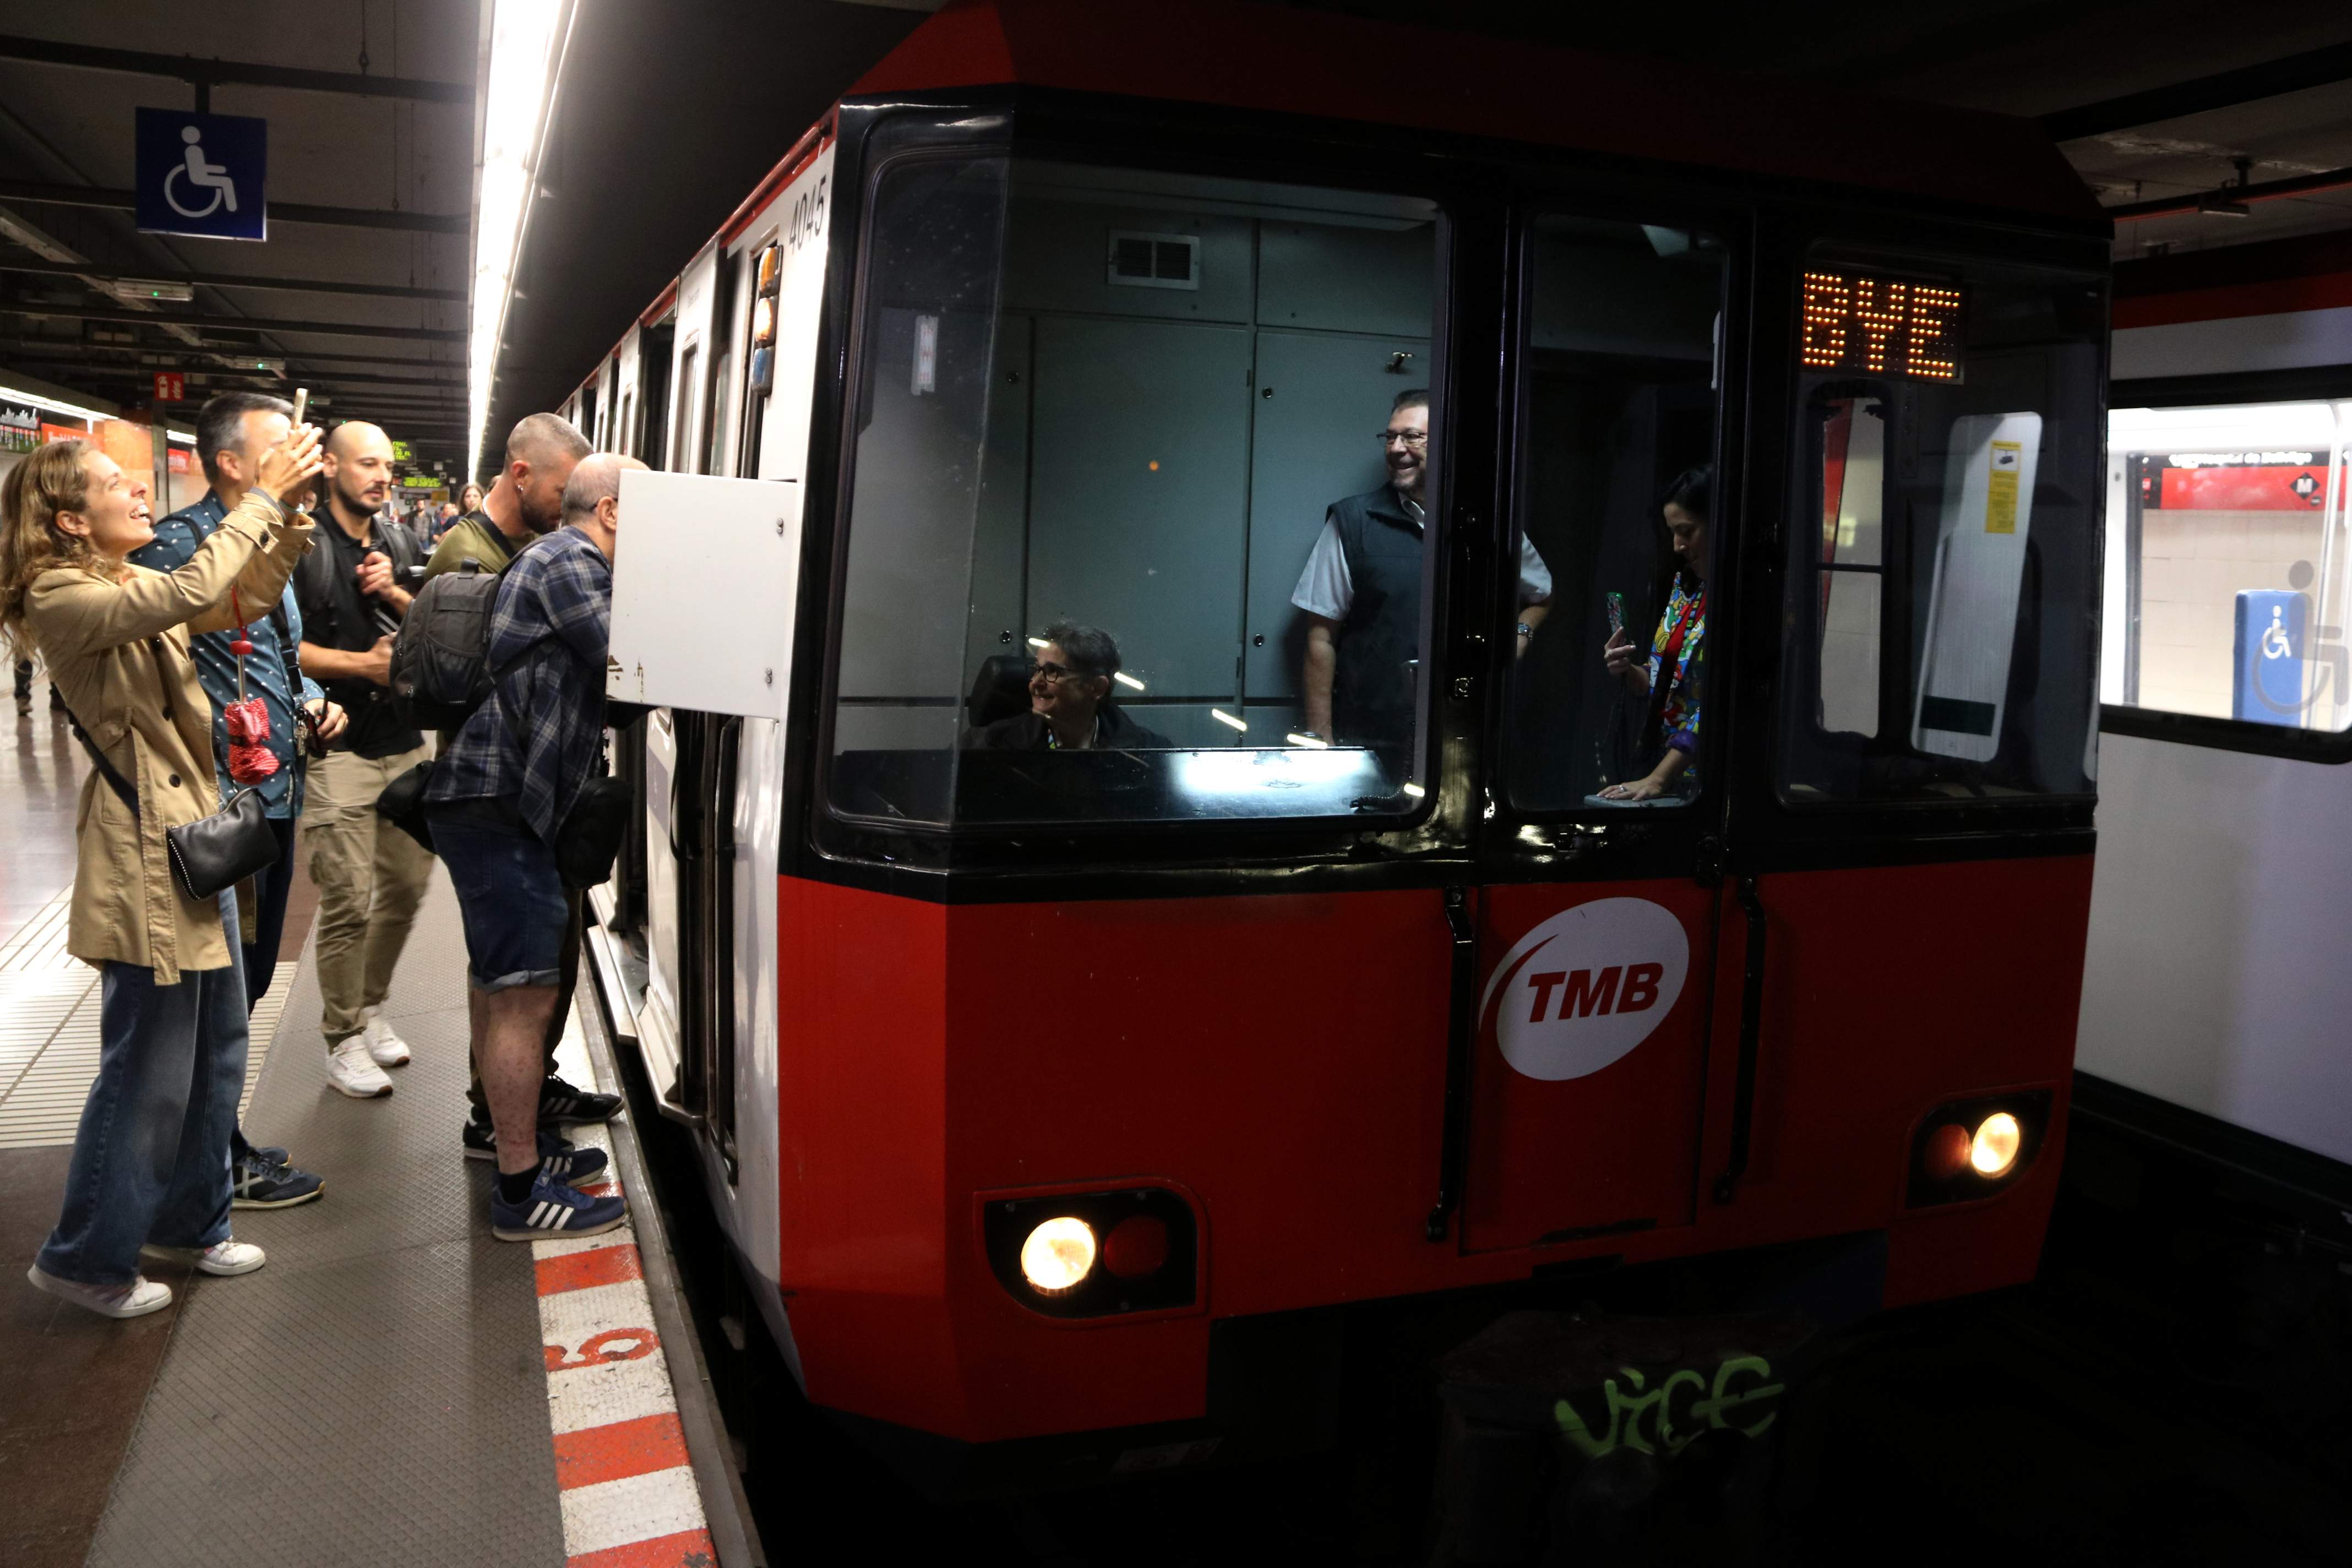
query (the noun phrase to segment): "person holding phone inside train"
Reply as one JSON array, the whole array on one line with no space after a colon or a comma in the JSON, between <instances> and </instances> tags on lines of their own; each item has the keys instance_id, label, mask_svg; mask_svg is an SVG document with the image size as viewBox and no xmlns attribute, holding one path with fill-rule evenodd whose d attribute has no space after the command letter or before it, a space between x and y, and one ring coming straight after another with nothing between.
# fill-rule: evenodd
<instances>
[{"instance_id":1,"label":"person holding phone inside train","mask_svg":"<svg viewBox=\"0 0 2352 1568\"><path fill-rule=\"evenodd\" d=\"M1607 800L1641 801L1668 794L1687 795L1698 784L1696 761L1703 688L1706 595L1703 577L1708 559L1712 469L1703 467L1685 471L1669 485L1661 511L1678 565L1646 659L1623 626L1614 629L1603 651L1606 668L1635 696L1648 700L1640 735L1641 755L1655 759L1645 775L1607 785L1599 795Z\"/></svg>"}]
</instances>

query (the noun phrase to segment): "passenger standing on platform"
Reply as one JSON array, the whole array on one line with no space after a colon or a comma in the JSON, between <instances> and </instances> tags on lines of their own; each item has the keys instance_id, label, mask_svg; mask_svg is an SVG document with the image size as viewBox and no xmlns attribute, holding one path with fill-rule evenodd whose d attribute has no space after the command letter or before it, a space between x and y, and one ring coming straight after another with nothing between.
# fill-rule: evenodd
<instances>
[{"instance_id":1,"label":"passenger standing on platform","mask_svg":"<svg viewBox=\"0 0 2352 1568\"><path fill-rule=\"evenodd\" d=\"M350 422L338 426L326 441L320 547L295 575L294 589L305 627L299 663L348 714L348 728L312 772L302 834L312 881L319 890L315 949L330 1082L355 1099L390 1095L394 1085L382 1068L407 1063L410 1049L379 1013L428 881L434 858L374 810L376 799L391 782L426 758L424 737L401 721L389 700L390 640L408 608L416 555L403 530L381 528L373 516L391 487L393 454L385 433L371 424Z\"/></svg>"},{"instance_id":2,"label":"passenger standing on platform","mask_svg":"<svg viewBox=\"0 0 2352 1568\"><path fill-rule=\"evenodd\" d=\"M444 533L427 567L427 576L459 569L467 559L477 560L485 572L499 573L529 544L562 526L563 492L576 464L590 453L590 443L571 423L552 413L529 415L512 428L505 448L505 464L488 493ZM481 498L478 486L467 489Z\"/></svg>"},{"instance_id":3,"label":"passenger standing on platform","mask_svg":"<svg viewBox=\"0 0 2352 1568\"><path fill-rule=\"evenodd\" d=\"M301 730L310 728L321 742L331 741L344 729L343 711L295 667L303 622L290 588L271 606L239 605L251 650L241 662L233 650L234 630L193 635L190 651L214 710L214 754L217 781L225 797L231 784L226 710L241 697L258 698L269 720L267 749L278 765L257 784L278 845L278 862L256 876L256 907L241 910L253 934L241 952L248 1015L271 987L295 871L295 821L302 810L306 770ZM236 392L218 395L205 403L197 417L197 453L210 489L201 500L157 522L154 540L128 557L133 564L166 573L184 565L241 501L265 455L286 438L291 405L260 393ZM292 1166L288 1150L249 1145L241 1128L232 1128L230 1149L236 1207L286 1207L317 1198L324 1186L320 1177Z\"/></svg>"},{"instance_id":4,"label":"passenger standing on platform","mask_svg":"<svg viewBox=\"0 0 2352 1568\"><path fill-rule=\"evenodd\" d=\"M566 998L558 988L569 911L554 847L579 795L599 767L605 716L604 687L620 474L646 465L615 454L595 454L578 463L562 495L563 529L520 554L499 585L486 648L487 668L500 672L437 766L426 793L433 837L458 894L467 947L474 1046L494 1122L497 1168L490 1202L493 1232L501 1239L529 1241L549 1233L590 1234L619 1225L626 1211L617 1195L591 1199L564 1178L586 1173L576 1157L549 1148L539 1133L545 1034Z\"/></svg>"},{"instance_id":5,"label":"passenger standing on platform","mask_svg":"<svg viewBox=\"0 0 2352 1568\"><path fill-rule=\"evenodd\" d=\"M446 531L426 569L427 577L459 569L470 559L489 574L499 574L527 547L562 526L564 490L578 463L589 454L590 443L561 416L543 413L526 416L511 429L505 449L505 464L486 499L477 486L467 486L478 505ZM619 1110L620 1097L576 1088L557 1075L556 1059L566 1023L566 1005L576 986L579 952L584 938L584 900L579 890L566 891L567 920L557 984L560 1000L545 1031L539 1121L548 1126L604 1121ZM468 1157L492 1159L496 1142L478 1056L467 1092L472 1112L460 1138ZM455 731L443 734L440 750L446 756L456 740Z\"/></svg>"},{"instance_id":6,"label":"passenger standing on platform","mask_svg":"<svg viewBox=\"0 0 2352 1568\"><path fill-rule=\"evenodd\" d=\"M99 765L79 800L68 952L101 970L101 1060L78 1129L58 1221L28 1274L34 1286L109 1317L135 1317L170 1304L172 1290L139 1272L142 1250L157 1249L215 1276L248 1273L267 1262L262 1248L232 1239L229 1142L244 1080L247 1037L236 889L191 900L171 871L165 830L216 810L212 710L188 647L191 635L233 626L238 603L274 604L315 531L276 499L306 483L320 464L316 431L305 426L260 458L253 486L184 566L166 574L131 565L126 557L153 536L143 489L88 441L64 440L24 456L0 490L0 628L20 654L39 651Z\"/></svg>"}]
</instances>

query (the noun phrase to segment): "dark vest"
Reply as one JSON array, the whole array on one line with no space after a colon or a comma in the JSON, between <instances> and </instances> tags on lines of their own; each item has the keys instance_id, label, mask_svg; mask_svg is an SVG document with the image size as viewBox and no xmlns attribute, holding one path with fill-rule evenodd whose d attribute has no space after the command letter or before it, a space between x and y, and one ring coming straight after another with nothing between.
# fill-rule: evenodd
<instances>
[{"instance_id":1,"label":"dark vest","mask_svg":"<svg viewBox=\"0 0 2352 1568\"><path fill-rule=\"evenodd\" d=\"M1333 503L1326 516L1337 530L1350 578L1352 600L1338 640L1332 705L1334 739L1343 744L1410 745L1414 734L1415 660L1419 659L1424 542L1390 486Z\"/></svg>"}]
</instances>

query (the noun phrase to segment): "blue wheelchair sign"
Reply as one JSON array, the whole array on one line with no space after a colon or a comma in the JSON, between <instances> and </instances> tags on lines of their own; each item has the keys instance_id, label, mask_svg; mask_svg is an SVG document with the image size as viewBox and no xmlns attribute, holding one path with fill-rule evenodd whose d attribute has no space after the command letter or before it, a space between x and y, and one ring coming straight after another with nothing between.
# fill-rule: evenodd
<instances>
[{"instance_id":1,"label":"blue wheelchair sign","mask_svg":"<svg viewBox=\"0 0 2352 1568\"><path fill-rule=\"evenodd\" d=\"M266 239L266 120L141 107L136 111L136 227L142 232L258 241Z\"/></svg>"},{"instance_id":2,"label":"blue wheelchair sign","mask_svg":"<svg viewBox=\"0 0 2352 1568\"><path fill-rule=\"evenodd\" d=\"M2310 600L2303 593L2273 590L2242 590L2235 595L2233 652L2236 673L2232 687L2232 719L2290 727L2302 727L2309 702L2304 692Z\"/></svg>"}]
</instances>

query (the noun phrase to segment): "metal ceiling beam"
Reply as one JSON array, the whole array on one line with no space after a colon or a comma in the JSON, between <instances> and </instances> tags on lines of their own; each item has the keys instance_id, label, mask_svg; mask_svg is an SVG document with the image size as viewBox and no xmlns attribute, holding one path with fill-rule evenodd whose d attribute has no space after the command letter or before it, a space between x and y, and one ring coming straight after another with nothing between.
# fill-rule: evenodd
<instances>
[{"instance_id":1,"label":"metal ceiling beam","mask_svg":"<svg viewBox=\"0 0 2352 1568\"><path fill-rule=\"evenodd\" d=\"M2310 50L2281 59L2249 66L2064 110L2042 116L2040 122L2054 141L2063 142L2171 120L2352 79L2352 43Z\"/></svg>"},{"instance_id":2,"label":"metal ceiling beam","mask_svg":"<svg viewBox=\"0 0 2352 1568\"><path fill-rule=\"evenodd\" d=\"M472 105L477 95L472 84L326 71L80 45L0 35L0 58L47 65L169 78L205 86L231 83L416 101Z\"/></svg>"},{"instance_id":3,"label":"metal ceiling beam","mask_svg":"<svg viewBox=\"0 0 2352 1568\"><path fill-rule=\"evenodd\" d=\"M247 330L278 333L308 333L383 338L418 342L454 342L466 341L464 329L439 329L220 316L207 313L174 312L139 312L127 310L51 303L0 300L0 313L98 321L126 325L147 324L224 330ZM286 357L260 350L257 357Z\"/></svg>"},{"instance_id":4,"label":"metal ceiling beam","mask_svg":"<svg viewBox=\"0 0 2352 1568\"><path fill-rule=\"evenodd\" d=\"M272 279L242 275L207 274L165 271L131 271L54 263L0 259L0 271L79 278L101 283L127 280L174 282L210 288L348 294L367 297L462 302L467 298L464 290L315 279Z\"/></svg>"},{"instance_id":5,"label":"metal ceiling beam","mask_svg":"<svg viewBox=\"0 0 2352 1568\"><path fill-rule=\"evenodd\" d=\"M69 367L81 374L117 374L146 377L157 372L175 372L191 376L231 376L277 386L291 379L257 369L198 363L181 364L167 361L124 363L93 360L88 355L60 355L16 353L7 356L6 364ZM397 376L369 373L337 372L318 374L304 384L319 388L367 385L434 391L444 388L461 389L467 384L462 376L444 378Z\"/></svg>"},{"instance_id":6,"label":"metal ceiling beam","mask_svg":"<svg viewBox=\"0 0 2352 1568\"><path fill-rule=\"evenodd\" d=\"M285 362L289 367L341 363L381 364L463 372L463 361L446 361L404 355L345 353L330 352L288 351L254 343L204 341L185 345L185 352L251 359L265 358ZM175 353L183 352L180 343L121 342L36 337L0 338L0 354L16 351L66 348L80 350Z\"/></svg>"},{"instance_id":7,"label":"metal ceiling beam","mask_svg":"<svg viewBox=\"0 0 2352 1568\"><path fill-rule=\"evenodd\" d=\"M2352 186L2352 166L2271 182L2221 186L2211 191L2106 207L2103 211L2112 221L2124 222L2209 210L2205 204L2211 200L2239 205ZM2234 218L2242 215L2226 212L2221 215Z\"/></svg>"},{"instance_id":8,"label":"metal ceiling beam","mask_svg":"<svg viewBox=\"0 0 2352 1568\"><path fill-rule=\"evenodd\" d=\"M469 232L471 218L469 214L448 215L315 205L268 200L267 216L272 221L364 227L462 236ZM0 181L0 200L135 212L136 196L132 191L11 179Z\"/></svg>"}]
</instances>

